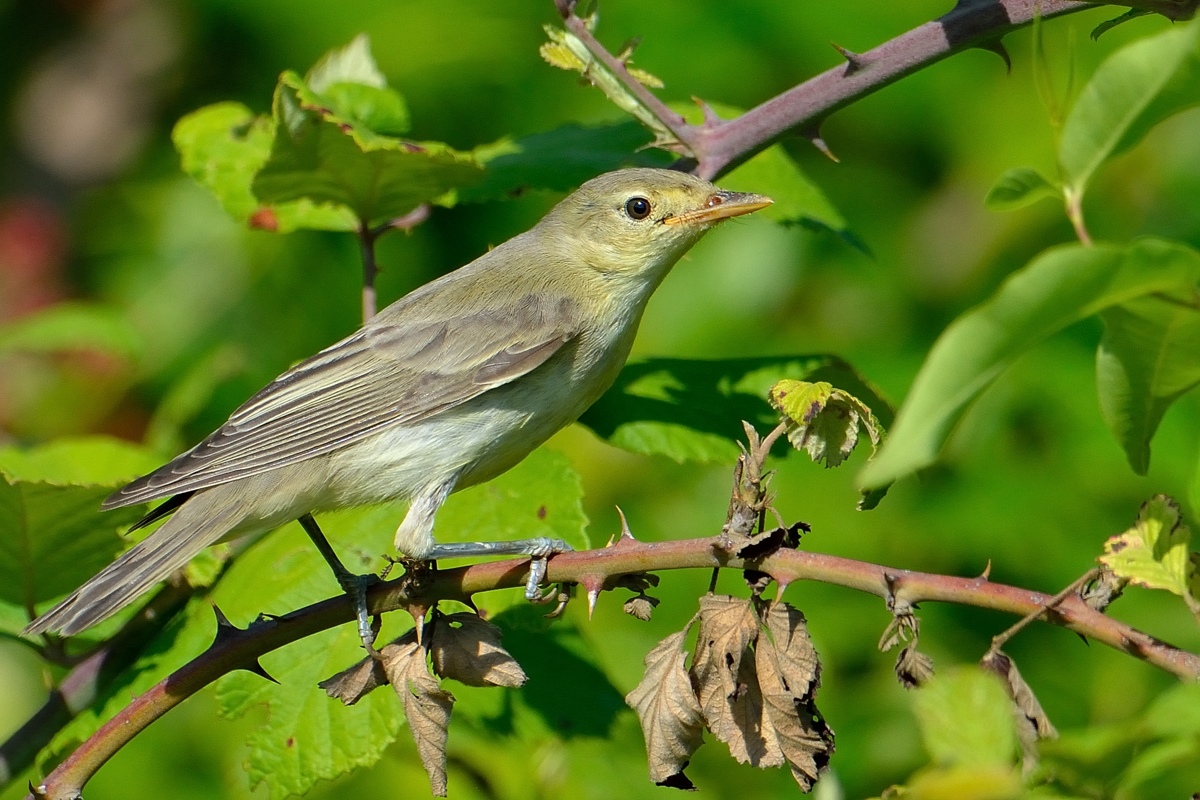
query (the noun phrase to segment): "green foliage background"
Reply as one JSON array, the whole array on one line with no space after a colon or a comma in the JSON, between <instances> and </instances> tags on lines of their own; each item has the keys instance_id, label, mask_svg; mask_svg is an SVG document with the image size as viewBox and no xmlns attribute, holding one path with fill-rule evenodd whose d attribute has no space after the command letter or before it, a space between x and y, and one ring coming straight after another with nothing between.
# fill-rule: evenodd
<instances>
[{"instance_id":1,"label":"green foliage background","mask_svg":"<svg viewBox=\"0 0 1200 800\"><path fill-rule=\"evenodd\" d=\"M408 102L413 136L465 150L502 138L622 119L610 102L539 59L543 23L556 21L552 3L349 0L339 3L140 0L130 6L153 22L146 36L172 53L166 64L136 85L128 122L144 133L130 160L94 179L67 178L43 166L19 132L39 69L96 33L104 4L0 4L8 45L0 57L0 100L13 124L2 130L4 210L35 202L61 238L62 253L38 275L67 314L84 301L71 356L0 355L0 443L35 444L69 434L104 433L141 441L165 457L196 441L281 369L355 329L359 318L359 265L354 238L335 232L266 233L237 224L181 170L168 134L177 118L207 103L230 99L265 113L279 72L305 69L323 53L366 30L382 72ZM831 163L799 137L782 145L822 188L869 254L836 235L754 218L723 227L680 264L652 301L634 355L725 359L835 352L898 404L938 333L1046 247L1074 239L1060 207L1043 201L1002 216L984 209L984 197L997 176L1019 164L1055 175L1053 131L1035 85L1030 33L1008 36L1012 75L994 55L974 50L930 67L834 115L822 130L841 163ZM1134 476L1099 412L1093 380L1100 322L1089 318L1021 357L966 415L940 465L896 485L874 512L855 512L861 453L843 470L822 470L794 453L778 463L777 505L784 517L812 524L805 547L905 568L972 575L991 565L992 579L1053 593L1089 568L1107 537L1129 527L1141 502L1157 491L1187 498L1200 444L1200 397L1191 392L1165 414L1146 477ZM638 682L643 654L691 616L708 575L664 575L654 621L638 623L606 596L590 622L578 603L553 627L519 605L500 614L509 645L532 679L522 692L453 688L464 704L450 732L452 797L638 797L667 792L648 785L638 725L619 699ZM665 80L664 99L686 101L690 94L744 109L840 61L828 41L862 51L946 10L944 3L703 2L686 5L605 0L598 34L613 50L624 37L645 33L636 63ZM839 737L833 768L847 798L871 796L928 761L909 698L874 645L890 616L876 599L822 585L798 585L787 596L806 613L825 668L819 705ZM246 789L247 738L268 713L232 681L185 704L120 753L88 787L87 797L267 795ZM578 425L550 443L580 472L591 540L600 544L619 529L618 503L638 539L713 535L724 519L731 464L687 464L615 450ZM1080 741L1111 742L1147 729L1141 717L1175 681L1137 661L1048 626L1034 626L1007 647L1060 730L1090 729ZM1150 233L1200 247L1200 113L1176 116L1099 174L1084 203L1092 236L1120 243ZM470 202L439 209L410 235L392 234L379 241L381 305L532 225L562 194L534 191L503 202ZM1137 19L1092 42L1086 34L1114 10L1100 9L1046 24L1046 46L1060 91L1070 62L1084 78L1119 45L1168 25L1158 18ZM964 607L922 607L923 647L941 668L975 660L1010 619ZM371 793L423 796L427 788L409 740L402 734L377 766L316 787L314 798ZM707 797L794 790L786 773L738 766L710 742L688 771ZM42 702L40 664L26 649L0 640L0 739ZM1167 594L1130 591L1112 613L1168 641L1196 651L1200 636L1185 606ZM1195 767L1155 774L1129 797L1181 796L1200 787ZM0 263L0 315L18 316L19 272ZM198 606L181 637L202 642L207 610ZM229 598L245 623L265 604ZM239 703L249 712L234 722L216 718ZM311 587L310 600L333 592L330 582Z\"/></svg>"}]
</instances>

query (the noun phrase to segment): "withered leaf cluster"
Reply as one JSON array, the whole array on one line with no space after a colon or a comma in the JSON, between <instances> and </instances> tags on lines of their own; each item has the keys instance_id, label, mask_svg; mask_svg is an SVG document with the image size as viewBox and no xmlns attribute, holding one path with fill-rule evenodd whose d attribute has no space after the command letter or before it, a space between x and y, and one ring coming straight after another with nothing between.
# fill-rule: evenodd
<instances>
[{"instance_id":1,"label":"withered leaf cluster","mask_svg":"<svg viewBox=\"0 0 1200 800\"><path fill-rule=\"evenodd\" d=\"M376 656L369 657L318 684L331 696L350 706L379 686L390 684L402 701L407 721L430 781L431 791L435 796L446 796L446 745L449 720L455 697L441 687L438 677L454 679L471 686L521 687L527 677L518 663L500 644L501 630L473 613L465 612L446 615L435 612L433 619L424 626L420 642L415 628L382 648Z\"/></svg>"},{"instance_id":2,"label":"withered leaf cluster","mask_svg":"<svg viewBox=\"0 0 1200 800\"><path fill-rule=\"evenodd\" d=\"M834 736L814 705L821 669L801 612L787 604L709 594L701 598L700 610L684 630L665 638L646 656L644 680L625 699L638 714L646 742L651 777L657 784L686 789L695 788L683 771L707 730L728 746L732 755L740 762L763 768L787 765L802 790L809 791L834 750ZM698 635L689 670L684 643L690 628L698 622Z\"/></svg>"}]
</instances>

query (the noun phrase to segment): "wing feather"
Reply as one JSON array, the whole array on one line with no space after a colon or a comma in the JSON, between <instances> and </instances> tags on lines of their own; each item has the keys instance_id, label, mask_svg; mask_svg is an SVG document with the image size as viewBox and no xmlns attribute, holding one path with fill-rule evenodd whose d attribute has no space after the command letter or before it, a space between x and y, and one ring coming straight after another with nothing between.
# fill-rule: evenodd
<instances>
[{"instance_id":1,"label":"wing feather","mask_svg":"<svg viewBox=\"0 0 1200 800\"><path fill-rule=\"evenodd\" d=\"M338 449L390 426L420 421L459 405L530 372L548 360L576 335L571 304L563 299L528 295L505 313L495 311L430 319L393 311L284 373L234 412L223 426L193 448L154 472L127 485L105 501L106 509L207 488L295 463Z\"/></svg>"}]
</instances>

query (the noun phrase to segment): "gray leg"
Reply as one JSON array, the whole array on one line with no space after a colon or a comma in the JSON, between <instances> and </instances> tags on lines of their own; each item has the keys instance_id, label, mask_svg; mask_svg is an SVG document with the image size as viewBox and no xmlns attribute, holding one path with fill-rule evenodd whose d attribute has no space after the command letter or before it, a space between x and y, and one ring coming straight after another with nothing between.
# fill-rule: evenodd
<instances>
[{"instance_id":1,"label":"gray leg","mask_svg":"<svg viewBox=\"0 0 1200 800\"><path fill-rule=\"evenodd\" d=\"M443 558L506 555L531 555L530 571L525 590L525 599L532 600L540 598L539 586L545 575L548 557L557 553L572 552L572 548L562 540L544 537L510 541L455 543L435 544L425 559L434 560Z\"/></svg>"},{"instance_id":2,"label":"gray leg","mask_svg":"<svg viewBox=\"0 0 1200 800\"><path fill-rule=\"evenodd\" d=\"M354 606L361 640L366 651L372 652L375 635L371 627L366 599L367 589L379 580L375 575L358 575L349 571L338 558L311 514L305 514L298 519L305 531L316 546L332 570L339 585L349 597Z\"/></svg>"}]
</instances>

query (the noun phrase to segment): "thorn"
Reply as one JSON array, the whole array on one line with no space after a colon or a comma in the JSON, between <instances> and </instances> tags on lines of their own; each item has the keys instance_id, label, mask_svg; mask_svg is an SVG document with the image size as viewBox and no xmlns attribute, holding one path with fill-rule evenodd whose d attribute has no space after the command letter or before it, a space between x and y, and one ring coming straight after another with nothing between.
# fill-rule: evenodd
<instances>
[{"instance_id":1,"label":"thorn","mask_svg":"<svg viewBox=\"0 0 1200 800\"><path fill-rule=\"evenodd\" d=\"M1012 62L1011 57L1001 39L998 39L993 41L980 44L976 46L979 49L997 54L1004 62L1006 66L1007 74L1011 76L1012 70Z\"/></svg>"},{"instance_id":2,"label":"thorn","mask_svg":"<svg viewBox=\"0 0 1200 800\"><path fill-rule=\"evenodd\" d=\"M244 630L239 628L230 621L217 605L213 602L212 607L216 618L217 626L213 640L210 646L211 649L223 644L228 641L237 637Z\"/></svg>"},{"instance_id":3,"label":"thorn","mask_svg":"<svg viewBox=\"0 0 1200 800\"><path fill-rule=\"evenodd\" d=\"M279 681L269 674L257 659L254 659L250 665L244 666L242 668L267 680L278 685Z\"/></svg>"},{"instance_id":4,"label":"thorn","mask_svg":"<svg viewBox=\"0 0 1200 800\"><path fill-rule=\"evenodd\" d=\"M990 558L979 578L984 581L990 581L990 573L992 566L992 562Z\"/></svg>"},{"instance_id":5,"label":"thorn","mask_svg":"<svg viewBox=\"0 0 1200 800\"><path fill-rule=\"evenodd\" d=\"M632 534L627 522L627 519L619 505L615 507L620 518L621 524L620 540L623 541L636 542L637 540Z\"/></svg>"},{"instance_id":6,"label":"thorn","mask_svg":"<svg viewBox=\"0 0 1200 800\"><path fill-rule=\"evenodd\" d=\"M839 45L835 43L831 42L832 47L840 53L847 62L847 75L853 74L867 66L868 62L861 55Z\"/></svg>"},{"instance_id":7,"label":"thorn","mask_svg":"<svg viewBox=\"0 0 1200 800\"><path fill-rule=\"evenodd\" d=\"M712 108L712 107L699 97L692 95L691 100L702 110L705 126L715 127L723 122L723 121Z\"/></svg>"},{"instance_id":8,"label":"thorn","mask_svg":"<svg viewBox=\"0 0 1200 800\"><path fill-rule=\"evenodd\" d=\"M820 134L819 127L813 127L803 134L813 145L820 152L832 161L836 163L840 163L838 157L834 154Z\"/></svg>"},{"instance_id":9,"label":"thorn","mask_svg":"<svg viewBox=\"0 0 1200 800\"><path fill-rule=\"evenodd\" d=\"M588 613L589 620L591 620L593 616L600 592L600 589L589 589L587 593Z\"/></svg>"}]
</instances>

